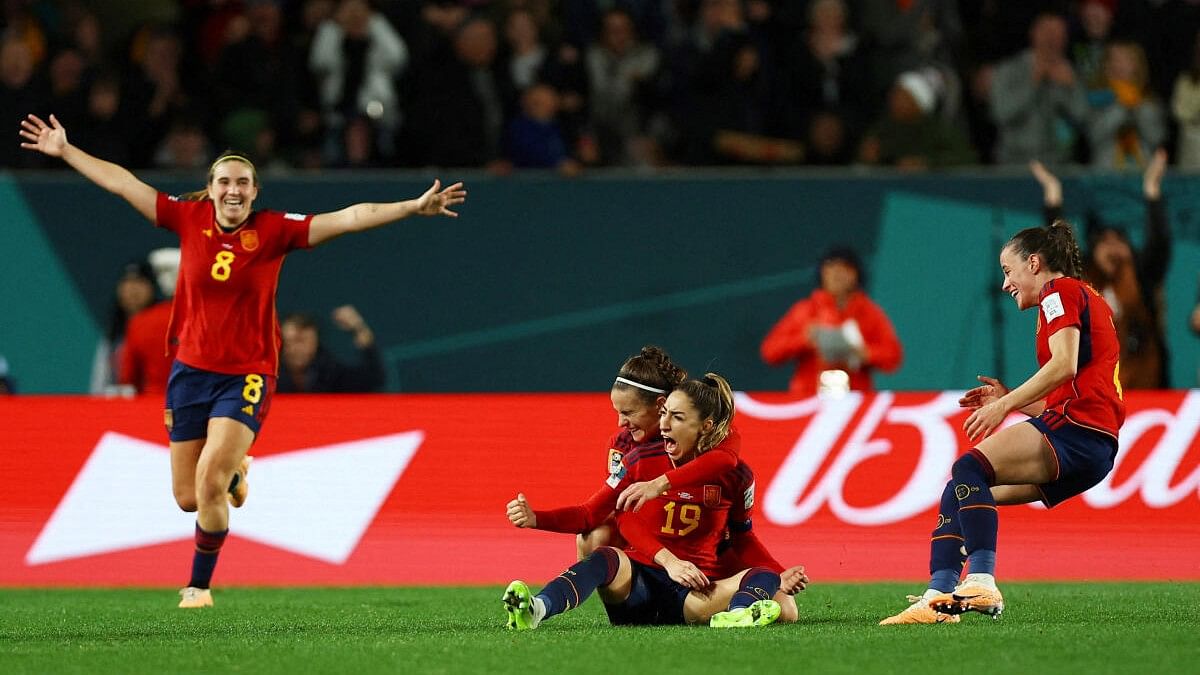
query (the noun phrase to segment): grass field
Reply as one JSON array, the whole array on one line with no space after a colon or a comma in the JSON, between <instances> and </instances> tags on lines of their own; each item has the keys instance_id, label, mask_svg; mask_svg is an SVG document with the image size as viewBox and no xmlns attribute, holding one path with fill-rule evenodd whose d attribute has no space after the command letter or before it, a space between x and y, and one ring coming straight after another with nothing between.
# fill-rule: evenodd
<instances>
[{"instance_id":1,"label":"grass field","mask_svg":"<svg viewBox=\"0 0 1200 675\"><path fill-rule=\"evenodd\" d=\"M904 594L916 590L911 584L817 585L799 596L801 623L750 630L715 631L700 627L611 628L597 599L528 633L504 630L499 588L445 588L217 589L214 609L178 611L172 589L70 590L0 589L0 673L289 673L627 673L927 673L1195 673L1200 661L1200 584L1005 584L1007 611L999 621L968 614L960 625L878 627L878 619L904 606Z\"/></svg>"}]
</instances>

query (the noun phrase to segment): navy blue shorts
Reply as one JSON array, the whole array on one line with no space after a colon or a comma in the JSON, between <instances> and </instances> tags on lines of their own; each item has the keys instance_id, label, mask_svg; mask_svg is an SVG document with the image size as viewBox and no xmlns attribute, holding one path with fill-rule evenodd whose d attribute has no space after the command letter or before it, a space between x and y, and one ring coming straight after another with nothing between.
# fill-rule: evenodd
<instances>
[{"instance_id":1,"label":"navy blue shorts","mask_svg":"<svg viewBox=\"0 0 1200 675\"><path fill-rule=\"evenodd\" d=\"M164 421L172 441L192 440L206 437L208 420L213 417L225 417L234 419L246 425L257 435L267 414L270 400L275 390L276 380L274 376L258 373L232 375L201 370L175 360L168 381Z\"/></svg>"},{"instance_id":2,"label":"navy blue shorts","mask_svg":"<svg viewBox=\"0 0 1200 675\"><path fill-rule=\"evenodd\" d=\"M1118 447L1117 440L1108 434L1074 424L1055 411L1046 411L1041 416L1029 420L1043 435L1053 450L1058 466L1057 474L1054 480L1038 486L1047 507L1052 507L1095 486L1112 470Z\"/></svg>"},{"instance_id":3,"label":"navy blue shorts","mask_svg":"<svg viewBox=\"0 0 1200 675\"><path fill-rule=\"evenodd\" d=\"M690 590L672 580L665 570L630 560L632 571L632 584L630 594L623 603L605 606L611 625L680 625L684 623L683 607Z\"/></svg>"}]
</instances>

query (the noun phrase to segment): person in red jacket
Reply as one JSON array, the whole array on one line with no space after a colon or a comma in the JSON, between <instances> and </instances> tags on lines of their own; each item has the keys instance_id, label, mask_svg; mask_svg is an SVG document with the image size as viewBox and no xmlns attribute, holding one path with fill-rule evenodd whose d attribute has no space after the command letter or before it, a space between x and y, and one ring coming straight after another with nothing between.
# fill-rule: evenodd
<instances>
[{"instance_id":1,"label":"person in red jacket","mask_svg":"<svg viewBox=\"0 0 1200 675\"><path fill-rule=\"evenodd\" d=\"M796 364L788 391L801 397L813 396L819 392L869 391L873 389L871 375L874 370L895 371L902 362L902 347L888 316L862 291L863 271L858 256L852 249L839 247L831 250L822 257L819 264L820 286L808 297L794 304L769 332L760 348L762 359L770 365Z\"/></svg>"},{"instance_id":2,"label":"person in red jacket","mask_svg":"<svg viewBox=\"0 0 1200 675\"><path fill-rule=\"evenodd\" d=\"M132 385L139 395L160 395L165 396L169 377L174 360L177 344L168 339L173 300L180 262L180 250L174 246L153 250L147 257L154 272L157 284L166 299L139 312L130 319L126 329L125 347L121 353L118 380L120 384Z\"/></svg>"}]
</instances>

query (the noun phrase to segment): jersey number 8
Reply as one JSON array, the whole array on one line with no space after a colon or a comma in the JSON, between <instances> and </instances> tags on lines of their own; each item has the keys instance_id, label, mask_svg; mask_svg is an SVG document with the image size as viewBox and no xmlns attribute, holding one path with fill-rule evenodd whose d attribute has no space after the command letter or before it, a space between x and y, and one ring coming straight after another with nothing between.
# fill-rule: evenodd
<instances>
[{"instance_id":1,"label":"jersey number 8","mask_svg":"<svg viewBox=\"0 0 1200 675\"><path fill-rule=\"evenodd\" d=\"M224 281L230 277L231 271L231 266L236 257L234 253L227 251L221 251L216 254L214 263L211 268L211 275L215 280Z\"/></svg>"}]
</instances>

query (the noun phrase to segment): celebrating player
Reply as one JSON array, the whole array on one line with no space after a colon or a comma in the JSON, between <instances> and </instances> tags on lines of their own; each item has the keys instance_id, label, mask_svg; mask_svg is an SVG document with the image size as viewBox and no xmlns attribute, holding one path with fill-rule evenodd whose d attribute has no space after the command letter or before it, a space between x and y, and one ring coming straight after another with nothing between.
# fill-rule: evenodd
<instances>
[{"instance_id":1,"label":"celebrating player","mask_svg":"<svg viewBox=\"0 0 1200 675\"><path fill-rule=\"evenodd\" d=\"M1004 601L994 579L998 520L997 505L1023 504L1040 500L1049 508L1096 485L1111 471L1118 446L1117 436L1125 415L1118 369L1119 348L1110 307L1094 289L1080 280L1081 258L1070 224L1058 219L1048 227L1029 228L1016 234L1000 251L1000 263L1004 276L1003 290L1013 297L1019 309L1038 308L1036 335L1037 373L1011 391L994 378L979 376L982 385L968 391L959 404L973 410L963 425L968 437L979 444L956 460L944 491L932 539L929 588L905 610L880 624L957 622L959 613L974 611L997 617L1004 609ZM1032 418L1026 423L1017 424L990 435L1011 412L1019 410ZM964 550L970 573L958 584L964 561Z\"/></svg>"},{"instance_id":2,"label":"celebrating player","mask_svg":"<svg viewBox=\"0 0 1200 675\"><path fill-rule=\"evenodd\" d=\"M333 212L311 215L251 210L260 187L254 165L244 156L228 152L218 157L209 168L207 189L178 198L158 192L119 165L97 158L68 143L66 130L52 114L47 122L32 114L21 122L21 147L60 158L88 179L124 199L148 220L179 235L182 257L168 340L177 341L178 351L168 384L164 419L169 433L174 497L182 510L197 513L191 580L181 592L180 608L211 606L210 580L228 530L228 502L240 507L247 495L248 452L266 416L276 380L280 335L274 302L283 257L292 250L312 247L347 233L374 228L413 215L458 215L449 208L464 201L467 193L460 182L442 189L439 180L417 199L388 203L360 203Z\"/></svg>"},{"instance_id":3,"label":"celebrating player","mask_svg":"<svg viewBox=\"0 0 1200 675\"><path fill-rule=\"evenodd\" d=\"M779 572L757 566L710 585L718 572L717 544L727 531L749 534L753 492L753 474L743 462L716 480L675 485L664 495L655 498L637 513L625 512L619 518L621 532L633 545L625 550L603 545L534 594L523 581L513 581L503 596L510 629L534 629L545 619L579 606L594 590L598 590L613 624L674 624L710 621L711 626L744 627L770 624L779 617L780 605L771 598L782 585ZM729 434L734 412L732 392L724 378L710 373L703 381L689 380L676 387L665 401L660 423L664 450L627 458L622 473L643 480L658 476L662 469L654 460L665 456L678 467L719 444ZM799 573L790 583L801 588L807 580Z\"/></svg>"}]
</instances>

